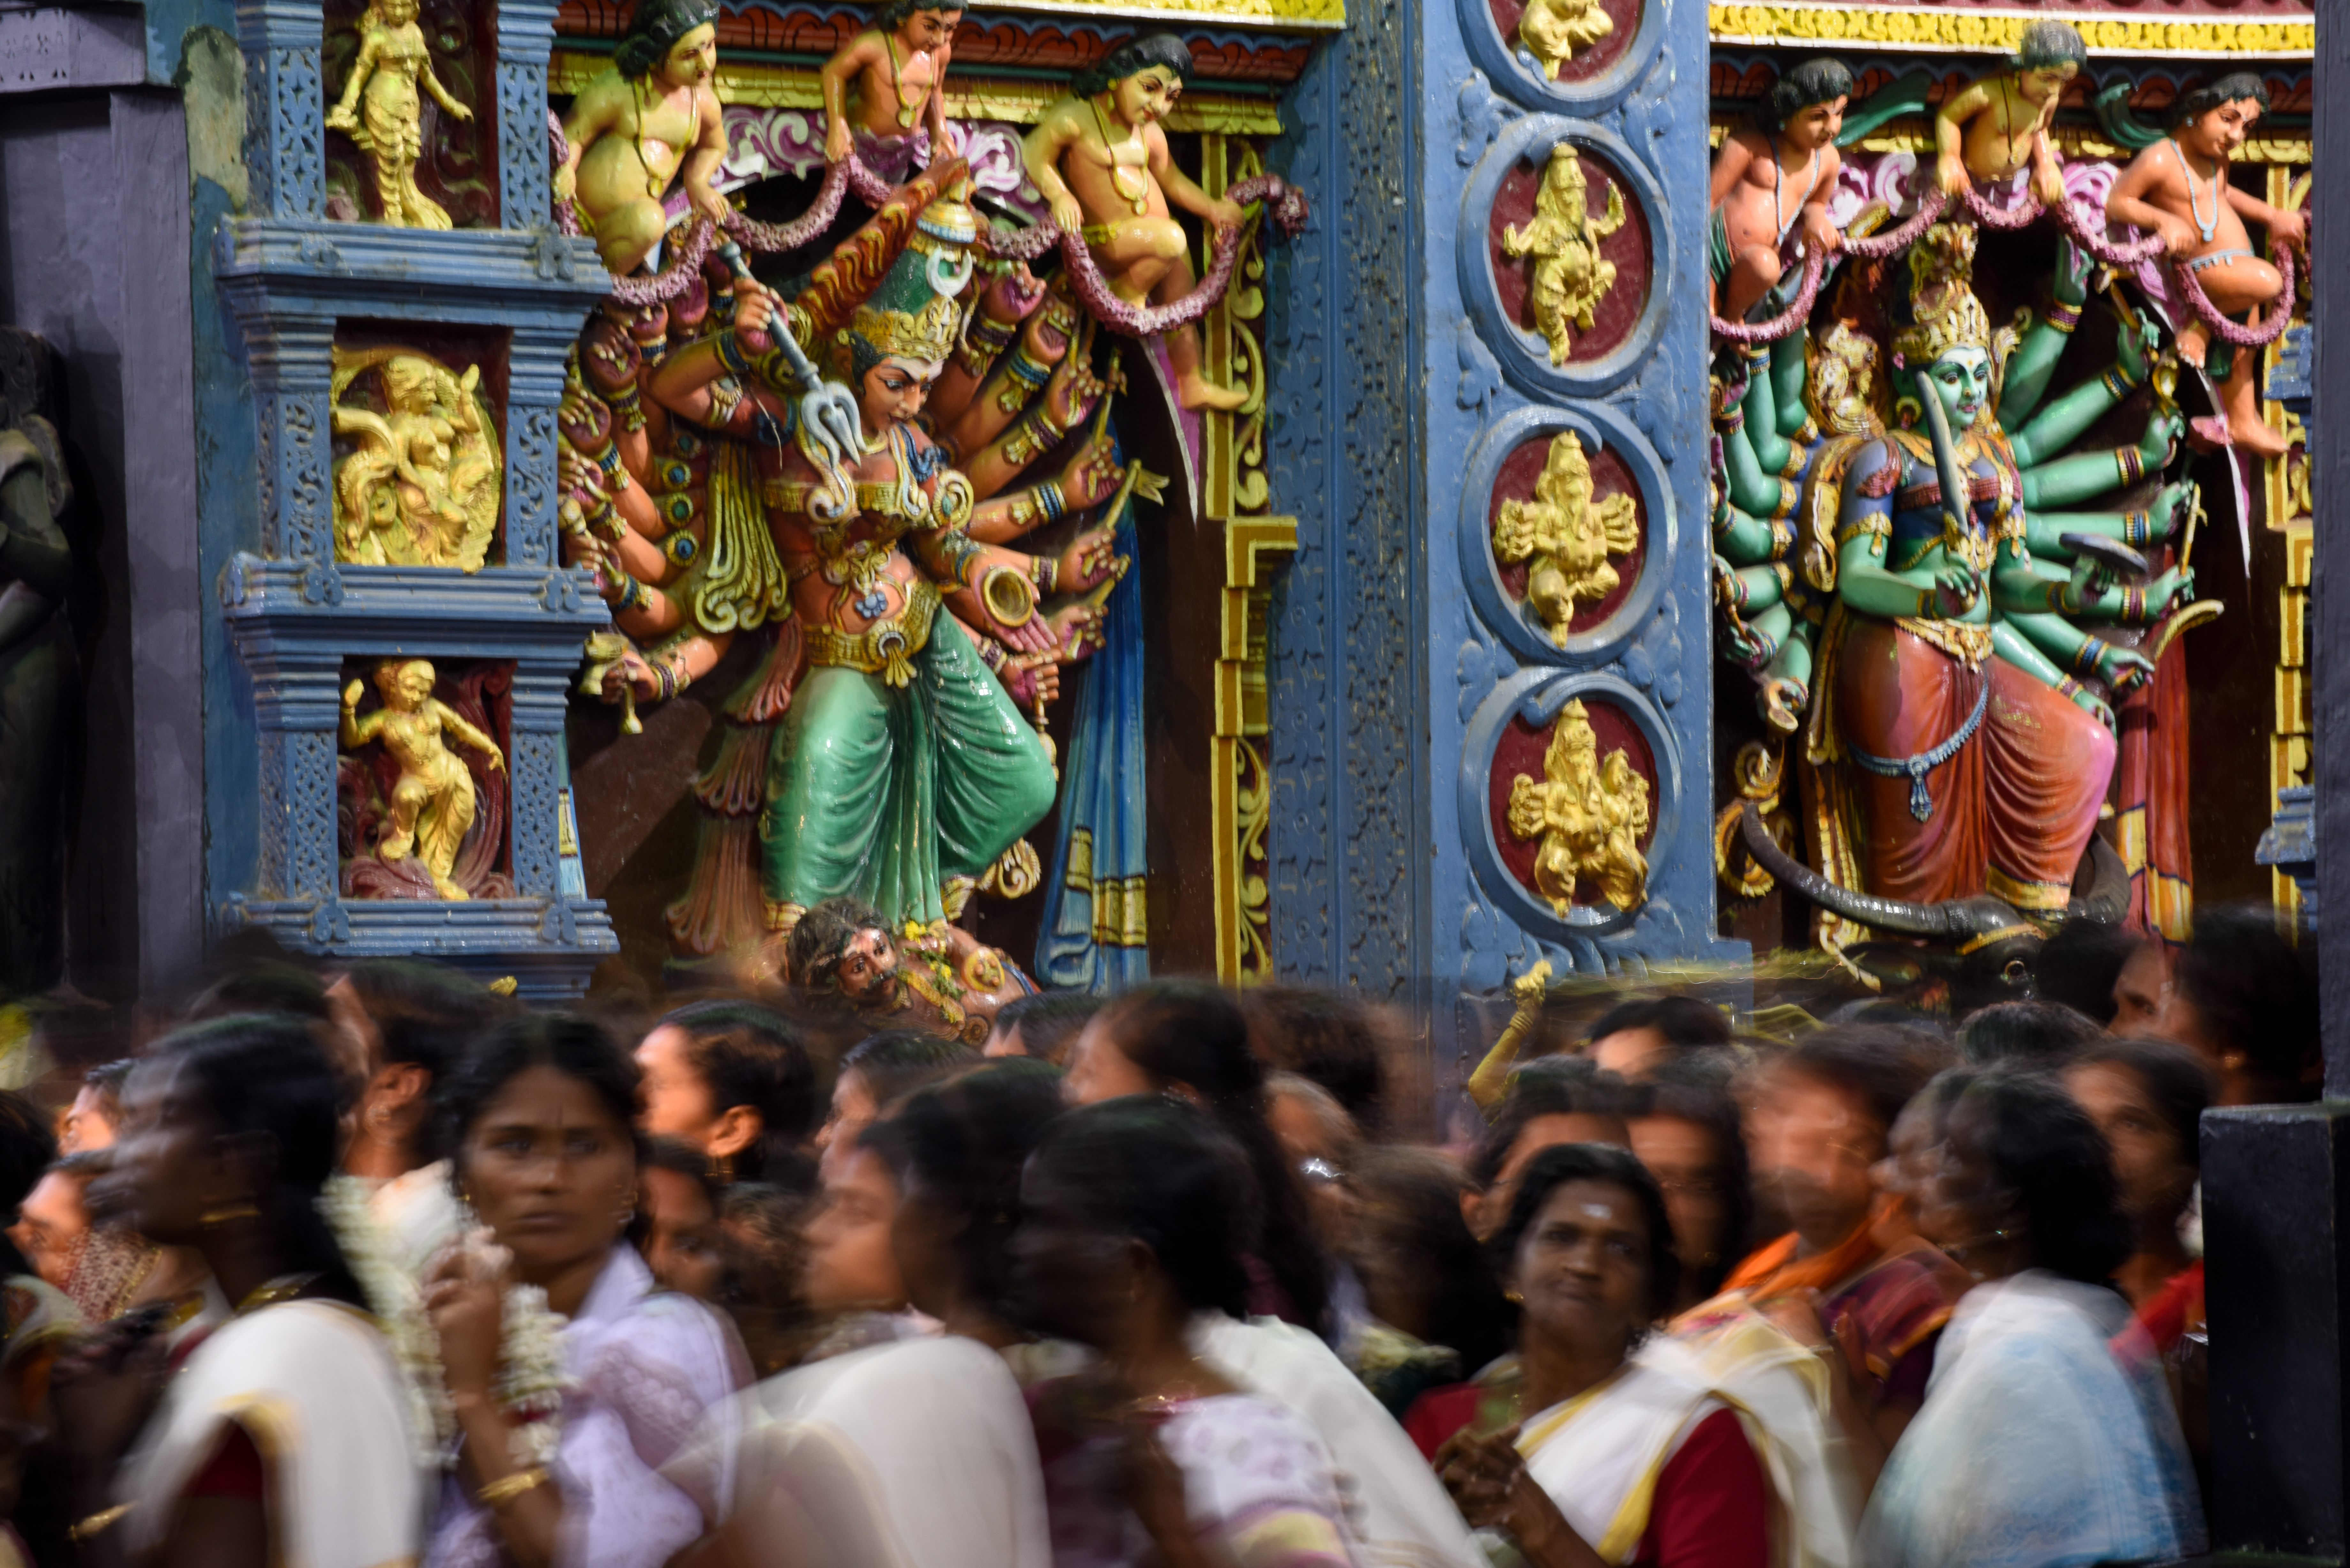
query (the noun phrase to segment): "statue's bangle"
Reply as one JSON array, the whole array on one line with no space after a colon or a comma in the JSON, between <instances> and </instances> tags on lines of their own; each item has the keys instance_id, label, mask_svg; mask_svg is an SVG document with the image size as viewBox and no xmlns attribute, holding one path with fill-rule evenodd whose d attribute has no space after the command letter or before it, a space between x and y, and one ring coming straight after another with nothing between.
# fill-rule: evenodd
<instances>
[{"instance_id":1,"label":"statue's bangle","mask_svg":"<svg viewBox=\"0 0 2350 1568\"><path fill-rule=\"evenodd\" d=\"M1058 561L1055 556L1039 554L1031 557L1031 578L1040 598L1050 596L1056 591Z\"/></svg>"},{"instance_id":2,"label":"statue's bangle","mask_svg":"<svg viewBox=\"0 0 2350 1568\"><path fill-rule=\"evenodd\" d=\"M1937 607L1938 590L1933 588L1928 588L1920 591L1915 616L1919 618L1930 618Z\"/></svg>"},{"instance_id":3,"label":"statue's bangle","mask_svg":"<svg viewBox=\"0 0 2350 1568\"><path fill-rule=\"evenodd\" d=\"M685 691L692 684L693 678L683 656L680 654L666 661L664 667L669 672L669 695L673 696Z\"/></svg>"},{"instance_id":4,"label":"statue's bangle","mask_svg":"<svg viewBox=\"0 0 2350 1568\"><path fill-rule=\"evenodd\" d=\"M2100 673L2099 653L2101 646L2096 639L2085 637L2081 646L2075 649L2070 661L2074 673L2085 679L2098 677Z\"/></svg>"},{"instance_id":5,"label":"statue's bangle","mask_svg":"<svg viewBox=\"0 0 2350 1568\"><path fill-rule=\"evenodd\" d=\"M2051 327L2059 333L2070 336L2078 327L2083 317L2080 307L2067 305L2058 300L2051 300L2044 319Z\"/></svg>"},{"instance_id":6,"label":"statue's bangle","mask_svg":"<svg viewBox=\"0 0 2350 1568\"><path fill-rule=\"evenodd\" d=\"M2136 448L2129 447L2117 448L2115 452L2122 485L2136 484L2144 475L2145 460Z\"/></svg>"},{"instance_id":7,"label":"statue's bangle","mask_svg":"<svg viewBox=\"0 0 2350 1568\"><path fill-rule=\"evenodd\" d=\"M2146 590L2141 587L2127 587L2122 591L2122 616L2125 620L2143 622L2147 618L2147 603Z\"/></svg>"},{"instance_id":8,"label":"statue's bangle","mask_svg":"<svg viewBox=\"0 0 2350 1568\"><path fill-rule=\"evenodd\" d=\"M654 675L657 684L658 700L666 701L674 697L679 690L677 673L668 660L649 660L649 667Z\"/></svg>"},{"instance_id":9,"label":"statue's bangle","mask_svg":"<svg viewBox=\"0 0 2350 1568\"><path fill-rule=\"evenodd\" d=\"M1734 403L1728 406L1721 417L1716 421L1718 430L1725 435L1739 432L1742 428L1745 418L1742 403Z\"/></svg>"},{"instance_id":10,"label":"statue's bangle","mask_svg":"<svg viewBox=\"0 0 2350 1568\"><path fill-rule=\"evenodd\" d=\"M751 373L751 364L743 352L734 328L730 327L712 337L712 341L722 366L731 374L738 378L748 377Z\"/></svg>"},{"instance_id":11,"label":"statue's bangle","mask_svg":"<svg viewBox=\"0 0 2350 1568\"><path fill-rule=\"evenodd\" d=\"M2140 511L2126 514L2123 520L2123 543L2134 545L2150 542L2152 535L2152 524L2150 512Z\"/></svg>"},{"instance_id":12,"label":"statue's bangle","mask_svg":"<svg viewBox=\"0 0 2350 1568\"><path fill-rule=\"evenodd\" d=\"M2070 676L2061 674L2055 687L2058 693L2069 700L2083 693L2085 690L2076 680Z\"/></svg>"},{"instance_id":13,"label":"statue's bangle","mask_svg":"<svg viewBox=\"0 0 2350 1568\"><path fill-rule=\"evenodd\" d=\"M1008 323L997 322L981 311L974 311L965 333L965 342L970 348L992 357L1001 352L1019 331L1020 324L1017 320Z\"/></svg>"},{"instance_id":14,"label":"statue's bangle","mask_svg":"<svg viewBox=\"0 0 2350 1568\"><path fill-rule=\"evenodd\" d=\"M1007 659L1007 653L1003 645L992 639L982 637L977 640L977 650L982 660L992 672L1001 672Z\"/></svg>"},{"instance_id":15,"label":"statue's bangle","mask_svg":"<svg viewBox=\"0 0 2350 1568\"><path fill-rule=\"evenodd\" d=\"M1035 496L1045 522L1056 522L1067 514L1066 499L1056 481L1047 481L1035 487Z\"/></svg>"}]
</instances>

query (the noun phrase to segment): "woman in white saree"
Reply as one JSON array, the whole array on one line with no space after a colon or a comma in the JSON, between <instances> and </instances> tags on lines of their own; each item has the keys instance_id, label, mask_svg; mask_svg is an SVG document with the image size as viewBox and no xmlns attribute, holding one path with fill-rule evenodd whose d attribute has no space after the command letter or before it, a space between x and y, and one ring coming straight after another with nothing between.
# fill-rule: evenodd
<instances>
[{"instance_id":1,"label":"woman in white saree","mask_svg":"<svg viewBox=\"0 0 2350 1568\"><path fill-rule=\"evenodd\" d=\"M53 1391L62 1440L75 1463L78 1544L86 1565L140 1561L155 1568L372 1568L414 1561L422 1521L422 1491L399 1368L360 1302L361 1291L317 1206L338 1157L345 1083L297 1019L243 1014L195 1025L162 1041L125 1083L120 1136L101 1195L142 1236L200 1252L217 1289L216 1318L174 1337L156 1315L133 1314L58 1364Z\"/></svg>"},{"instance_id":2,"label":"woman in white saree","mask_svg":"<svg viewBox=\"0 0 2350 1568\"><path fill-rule=\"evenodd\" d=\"M2196 1555L2203 1549L2203 1520L2178 1423L2158 1370L2117 1360L2107 1343L2127 1320L2127 1304L2106 1282L2133 1249L2107 1150L2095 1126L2055 1081L2024 1072L1957 1070L1937 1080L1922 1098L1940 1118L1940 1158L1913 1197L1919 1228L1980 1281L1960 1301L1941 1339L1925 1403L1892 1452L1863 1518L1863 1559L1876 1568L2045 1568Z\"/></svg>"},{"instance_id":3,"label":"woman in white saree","mask_svg":"<svg viewBox=\"0 0 2350 1568\"><path fill-rule=\"evenodd\" d=\"M1628 1563L1664 1568L1764 1568L1772 1560L1773 1486L1739 1413L1675 1361L1635 1355L1652 1325L1671 1305L1679 1275L1668 1211L1655 1181L1630 1154L1607 1145L1572 1144L1544 1149L1525 1169L1494 1243L1512 1296L1521 1302L1525 1420L1490 1430L1476 1416L1440 1448L1436 1459L1448 1488L1472 1525L1508 1537L1532 1568L1580 1568Z\"/></svg>"},{"instance_id":4,"label":"woman in white saree","mask_svg":"<svg viewBox=\"0 0 2350 1568\"><path fill-rule=\"evenodd\" d=\"M1006 1358L1026 1337L1005 1318L1005 1245L1017 1218L1021 1165L1059 1106L1058 1073L1041 1062L993 1061L917 1090L874 1123L832 1146L825 1172L823 1206L808 1227L807 1300L818 1313L912 1314L935 1329L829 1356L766 1380L737 1400L743 1447L731 1490L723 1480L723 1433L710 1429L668 1471L701 1501L715 1525L697 1560L767 1568L1045 1568L1049 1552L1036 1449L1018 1382Z\"/></svg>"}]
</instances>

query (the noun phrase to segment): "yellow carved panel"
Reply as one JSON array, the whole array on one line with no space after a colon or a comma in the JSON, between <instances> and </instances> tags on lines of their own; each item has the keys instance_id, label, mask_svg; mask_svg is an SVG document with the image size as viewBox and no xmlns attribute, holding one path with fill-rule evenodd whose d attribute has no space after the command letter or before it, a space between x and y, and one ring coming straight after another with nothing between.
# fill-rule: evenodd
<instances>
[{"instance_id":1,"label":"yellow carved panel","mask_svg":"<svg viewBox=\"0 0 2350 1568\"><path fill-rule=\"evenodd\" d=\"M1779 4L1713 4L1709 6L1710 29L1715 43L1811 47L1843 44L1906 50L2013 51L2026 26L2035 20L2060 19L2072 23L2094 54L2220 57L2308 58L2314 49L2314 21L2246 21L2205 17L2188 19L2124 19L2105 14L2052 8L1981 10L1925 5L1877 5L1824 3L1820 0L1784 0Z\"/></svg>"}]
</instances>

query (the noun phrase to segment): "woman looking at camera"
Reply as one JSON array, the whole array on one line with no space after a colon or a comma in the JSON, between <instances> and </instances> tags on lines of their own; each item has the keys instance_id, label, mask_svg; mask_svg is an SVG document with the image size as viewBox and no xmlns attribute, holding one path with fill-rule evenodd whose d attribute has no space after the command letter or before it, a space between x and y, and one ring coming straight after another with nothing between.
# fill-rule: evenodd
<instances>
[{"instance_id":1,"label":"woman looking at camera","mask_svg":"<svg viewBox=\"0 0 2350 1568\"><path fill-rule=\"evenodd\" d=\"M498 1026L458 1071L447 1093L454 1181L484 1229L442 1251L424 1282L457 1461L445 1484L429 1558L431 1563L532 1568L655 1568L702 1533L695 1502L657 1472L702 1419L747 1381L747 1365L730 1327L700 1301L656 1290L651 1273L628 1238L642 1195L636 1065L597 1025L569 1017L525 1015Z\"/></svg>"},{"instance_id":2,"label":"woman looking at camera","mask_svg":"<svg viewBox=\"0 0 2350 1568\"><path fill-rule=\"evenodd\" d=\"M347 1085L297 1018L239 1014L192 1026L162 1041L124 1083L120 1136L98 1199L148 1239L200 1252L229 1309L222 1319L187 1334L160 1311L128 1314L60 1362L54 1374L54 1409L75 1476L74 1535L86 1565L140 1563L172 1568L368 1568L416 1556L422 1490L399 1369L362 1303L359 1287L316 1205L337 1158Z\"/></svg>"},{"instance_id":3,"label":"woman looking at camera","mask_svg":"<svg viewBox=\"0 0 2350 1568\"><path fill-rule=\"evenodd\" d=\"M1546 1148L1527 1166L1493 1245L1511 1296L1522 1303L1523 1423L1511 1409L1465 1411L1467 1424L1440 1447L1436 1460L1447 1487L1472 1526L1508 1534L1533 1568L1593 1568L1603 1562L1678 1568L1762 1568L1770 1559L1771 1486L1738 1415L1699 1383L1635 1353L1674 1299L1679 1272L1669 1211L1653 1177L1626 1150L1585 1143Z\"/></svg>"}]
</instances>

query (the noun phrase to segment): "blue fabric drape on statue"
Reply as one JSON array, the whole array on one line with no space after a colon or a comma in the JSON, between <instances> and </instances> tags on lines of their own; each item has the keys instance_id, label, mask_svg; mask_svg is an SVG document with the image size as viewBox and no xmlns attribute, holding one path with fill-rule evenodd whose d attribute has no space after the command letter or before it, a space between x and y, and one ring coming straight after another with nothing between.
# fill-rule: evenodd
<instances>
[{"instance_id":1,"label":"blue fabric drape on statue","mask_svg":"<svg viewBox=\"0 0 2350 1568\"><path fill-rule=\"evenodd\" d=\"M1107 994L1148 977L1146 876L1143 614L1133 504L1129 499L1116 522L1116 548L1133 563L1106 600L1105 646L1083 667L1063 776L1054 852L1045 885L1046 915L1035 956L1035 976L1043 986Z\"/></svg>"}]
</instances>

